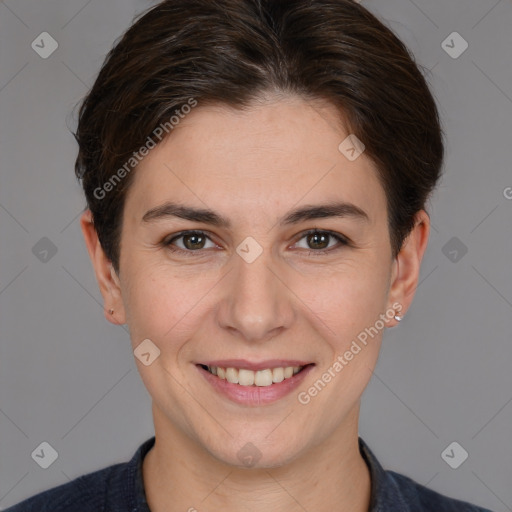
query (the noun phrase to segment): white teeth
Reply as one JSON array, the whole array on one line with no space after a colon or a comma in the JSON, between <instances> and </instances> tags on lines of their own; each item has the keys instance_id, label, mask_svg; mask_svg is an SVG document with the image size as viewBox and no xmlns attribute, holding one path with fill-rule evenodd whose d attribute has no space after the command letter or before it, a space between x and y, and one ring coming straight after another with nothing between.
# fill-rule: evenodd
<instances>
[{"instance_id":1,"label":"white teeth","mask_svg":"<svg viewBox=\"0 0 512 512\"><path fill-rule=\"evenodd\" d=\"M278 383L283 381L284 379L284 369L281 367L277 368L274 368L272 371L273 375L272 379L274 383Z\"/></svg>"},{"instance_id":2,"label":"white teeth","mask_svg":"<svg viewBox=\"0 0 512 512\"><path fill-rule=\"evenodd\" d=\"M274 383L279 383L286 379L291 377L299 372L304 367L280 367L255 371L244 369L239 369L231 367L225 368L212 366L208 366L208 371L214 375L217 375L220 379L224 379L233 384L238 384L244 386L254 386L264 387L272 385Z\"/></svg>"},{"instance_id":3,"label":"white teeth","mask_svg":"<svg viewBox=\"0 0 512 512\"><path fill-rule=\"evenodd\" d=\"M226 373L225 371L226 379L228 382L236 384L239 383L239 373L236 369L232 368L226 368Z\"/></svg>"},{"instance_id":4,"label":"white teeth","mask_svg":"<svg viewBox=\"0 0 512 512\"><path fill-rule=\"evenodd\" d=\"M238 369L239 379L239 384L245 386L250 386L254 384L255 375L254 371L249 370L245 369L240 369L239 371Z\"/></svg>"},{"instance_id":5,"label":"white teeth","mask_svg":"<svg viewBox=\"0 0 512 512\"><path fill-rule=\"evenodd\" d=\"M293 374L293 367L288 367L284 368L284 378L290 378Z\"/></svg>"},{"instance_id":6,"label":"white teeth","mask_svg":"<svg viewBox=\"0 0 512 512\"><path fill-rule=\"evenodd\" d=\"M264 369L266 370L262 370L255 372L255 377L254 382L256 386L270 386L272 383L273 375L272 370L268 369Z\"/></svg>"}]
</instances>

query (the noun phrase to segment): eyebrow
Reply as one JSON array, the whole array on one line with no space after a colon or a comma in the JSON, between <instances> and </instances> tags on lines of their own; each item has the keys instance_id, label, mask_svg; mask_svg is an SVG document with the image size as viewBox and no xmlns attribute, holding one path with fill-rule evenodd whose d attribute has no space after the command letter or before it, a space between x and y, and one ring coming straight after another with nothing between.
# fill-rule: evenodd
<instances>
[{"instance_id":1,"label":"eyebrow","mask_svg":"<svg viewBox=\"0 0 512 512\"><path fill-rule=\"evenodd\" d=\"M173 202L166 202L158 206L147 211L142 218L142 222L151 222L174 217L227 229L231 227L231 221L227 218L217 213L210 209L197 208ZM279 221L281 225L293 225L304 221L322 218L329 218L333 217L342 218L348 217L369 222L369 217L367 213L356 205L346 202L335 202L319 205L307 205L294 210L290 212Z\"/></svg>"}]
</instances>

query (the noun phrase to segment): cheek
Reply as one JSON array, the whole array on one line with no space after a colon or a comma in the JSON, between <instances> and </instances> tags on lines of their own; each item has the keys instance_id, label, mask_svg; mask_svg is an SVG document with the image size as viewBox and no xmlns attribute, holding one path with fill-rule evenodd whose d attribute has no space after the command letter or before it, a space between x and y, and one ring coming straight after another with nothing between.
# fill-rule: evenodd
<instances>
[{"instance_id":1,"label":"cheek","mask_svg":"<svg viewBox=\"0 0 512 512\"><path fill-rule=\"evenodd\" d=\"M374 324L379 315L384 312L387 297L388 277L383 267L374 261L355 258L351 260L345 260L341 266L329 268L327 272L317 272L302 276L296 282L293 289L316 316L323 321L327 338L337 339L342 346L364 328Z\"/></svg>"},{"instance_id":2,"label":"cheek","mask_svg":"<svg viewBox=\"0 0 512 512\"><path fill-rule=\"evenodd\" d=\"M182 275L177 275L166 265L150 265L141 263L138 267L138 271L133 272L127 288L127 292L123 297L129 314L132 343L134 347L144 339L149 338L159 347L169 353L177 351L181 342L187 340L193 333L193 326L198 323L197 317L201 312L201 300L206 293L218 280L206 277L193 279ZM169 342L175 348L170 351Z\"/></svg>"}]
</instances>

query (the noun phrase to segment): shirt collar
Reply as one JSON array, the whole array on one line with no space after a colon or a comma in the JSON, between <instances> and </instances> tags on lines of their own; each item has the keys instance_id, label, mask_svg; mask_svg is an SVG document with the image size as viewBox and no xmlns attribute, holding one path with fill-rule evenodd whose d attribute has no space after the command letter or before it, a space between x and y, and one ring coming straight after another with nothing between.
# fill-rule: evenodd
<instances>
[{"instance_id":1,"label":"shirt collar","mask_svg":"<svg viewBox=\"0 0 512 512\"><path fill-rule=\"evenodd\" d=\"M408 512L410 509L404 500L397 483L389 472L384 469L366 443L359 436L359 450L370 471L371 483L371 496L369 512L384 512L390 510L397 512Z\"/></svg>"},{"instance_id":2,"label":"shirt collar","mask_svg":"<svg viewBox=\"0 0 512 512\"><path fill-rule=\"evenodd\" d=\"M129 476L127 484L130 487L127 489L128 493L129 508L130 512L151 512L147 502L143 482L143 474L142 467L144 457L155 444L155 435L142 444L134 455L129 463Z\"/></svg>"}]
</instances>

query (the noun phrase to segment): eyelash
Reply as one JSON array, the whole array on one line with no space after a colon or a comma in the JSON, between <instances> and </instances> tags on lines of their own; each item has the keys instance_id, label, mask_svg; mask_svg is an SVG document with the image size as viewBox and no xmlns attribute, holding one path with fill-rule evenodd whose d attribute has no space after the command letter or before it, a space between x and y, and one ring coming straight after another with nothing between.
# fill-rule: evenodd
<instances>
[{"instance_id":1,"label":"eyelash","mask_svg":"<svg viewBox=\"0 0 512 512\"><path fill-rule=\"evenodd\" d=\"M317 250L306 250L308 256L321 256L340 249L344 246L350 246L349 240L341 235L327 230L311 229L301 234L302 236L295 243L312 234L320 234L327 235L337 240L340 246L333 248ZM188 257L193 257L202 256L201 252L205 249L191 250L184 250L172 245L173 242L188 235L197 235L204 236L208 239L213 242L213 241L204 231L190 230L188 231L181 232L170 239L162 241L162 245L164 246L173 253L181 253Z\"/></svg>"}]
</instances>

